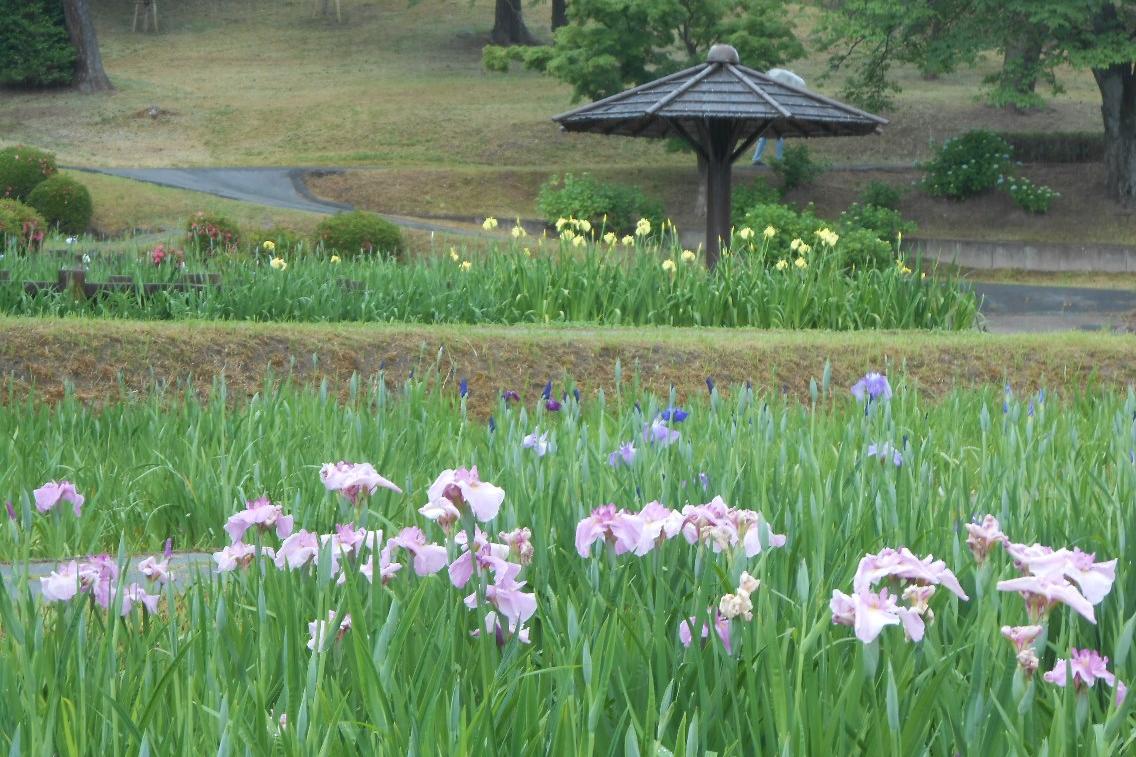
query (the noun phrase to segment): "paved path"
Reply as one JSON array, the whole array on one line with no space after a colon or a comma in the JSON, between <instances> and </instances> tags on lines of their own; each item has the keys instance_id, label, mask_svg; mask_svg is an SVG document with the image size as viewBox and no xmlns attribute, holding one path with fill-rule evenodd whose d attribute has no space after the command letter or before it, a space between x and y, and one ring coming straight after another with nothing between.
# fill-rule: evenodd
<instances>
[{"instance_id":1,"label":"paved path","mask_svg":"<svg viewBox=\"0 0 1136 757\"><path fill-rule=\"evenodd\" d=\"M73 168L80 170L131 179L168 187L206 193L225 198L279 208L325 214L330 214L353 209L351 205L318 198L309 191L304 181L304 175L315 172L335 173L341 169L313 168ZM380 214L401 227L422 231L459 234L470 233L469 229L456 224L385 214Z\"/></svg>"},{"instance_id":2,"label":"paved path","mask_svg":"<svg viewBox=\"0 0 1136 757\"><path fill-rule=\"evenodd\" d=\"M211 553L174 553L169 560L170 571L173 577L173 585L178 591L182 590L199 575L208 575L214 572L215 566ZM25 565L0 564L0 580L10 592L17 582L17 571L28 576L27 584L34 597L41 593L41 583L38 579L47 575L72 558L63 560L35 560ZM136 582L146 586L148 580L136 570L135 565L149 555L129 558L130 564L125 576L124 585ZM81 561L86 557L73 558Z\"/></svg>"},{"instance_id":3,"label":"paved path","mask_svg":"<svg viewBox=\"0 0 1136 757\"><path fill-rule=\"evenodd\" d=\"M989 330L998 333L1052 331L1057 330L1131 330L1136 309L1136 291L1010 284L976 283L973 287L982 299L982 313L986 317Z\"/></svg>"}]
</instances>

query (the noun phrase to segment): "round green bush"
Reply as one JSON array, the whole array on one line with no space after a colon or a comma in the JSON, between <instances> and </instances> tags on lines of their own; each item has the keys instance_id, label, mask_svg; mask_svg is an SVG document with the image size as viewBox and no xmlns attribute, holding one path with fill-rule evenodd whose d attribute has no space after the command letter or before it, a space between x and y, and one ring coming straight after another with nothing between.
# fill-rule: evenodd
<instances>
[{"instance_id":1,"label":"round green bush","mask_svg":"<svg viewBox=\"0 0 1136 757\"><path fill-rule=\"evenodd\" d=\"M67 176L56 174L37 185L28 195L27 204L36 209L45 218L49 225L66 234L81 234L89 227L92 215L92 203L90 193L84 185Z\"/></svg>"},{"instance_id":2,"label":"round green bush","mask_svg":"<svg viewBox=\"0 0 1136 757\"><path fill-rule=\"evenodd\" d=\"M187 239L201 252L235 252L238 248L240 241L239 229L235 223L226 217L199 211L189 218L186 225Z\"/></svg>"},{"instance_id":3,"label":"round green bush","mask_svg":"<svg viewBox=\"0 0 1136 757\"><path fill-rule=\"evenodd\" d=\"M24 201L37 185L58 173L54 154L21 145L10 147L0 150L0 197L9 198Z\"/></svg>"},{"instance_id":4,"label":"round green bush","mask_svg":"<svg viewBox=\"0 0 1136 757\"><path fill-rule=\"evenodd\" d=\"M549 225L555 225L560 218L572 218L589 221L595 230L620 234L633 233L640 218L648 219L654 228L660 228L664 217L664 211L661 203L648 197L636 187L600 181L587 174L579 176L568 174L562 178L554 176L540 188L537 200L537 208Z\"/></svg>"},{"instance_id":5,"label":"round green bush","mask_svg":"<svg viewBox=\"0 0 1136 757\"><path fill-rule=\"evenodd\" d=\"M315 237L317 244L322 244L326 251L349 257L377 252L386 256L401 258L404 251L404 242L400 229L376 214L363 211L353 211L336 214L322 221L315 230Z\"/></svg>"},{"instance_id":6,"label":"round green bush","mask_svg":"<svg viewBox=\"0 0 1136 757\"><path fill-rule=\"evenodd\" d=\"M1010 170L1011 148L1003 138L991 131L975 130L945 142L932 160L925 164L926 175L923 180L923 186L930 195L958 199L964 199L978 195L995 187L999 178Z\"/></svg>"},{"instance_id":7,"label":"round green bush","mask_svg":"<svg viewBox=\"0 0 1136 757\"><path fill-rule=\"evenodd\" d=\"M0 252L11 242L21 248L33 250L38 249L44 237L48 225L43 217L34 209L16 200L10 199L0 199Z\"/></svg>"}]
</instances>

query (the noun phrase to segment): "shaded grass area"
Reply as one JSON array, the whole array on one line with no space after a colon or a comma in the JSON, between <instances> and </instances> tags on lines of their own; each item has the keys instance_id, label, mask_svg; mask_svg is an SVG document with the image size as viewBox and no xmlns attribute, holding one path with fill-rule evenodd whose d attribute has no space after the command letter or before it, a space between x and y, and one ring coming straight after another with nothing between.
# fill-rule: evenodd
<instances>
[{"instance_id":1,"label":"shaded grass area","mask_svg":"<svg viewBox=\"0 0 1136 757\"><path fill-rule=\"evenodd\" d=\"M94 3L105 66L117 89L112 95L92 97L64 91L27 94L7 91L0 104L0 132L6 141L27 141L58 152L66 162L105 165L320 165L568 167L688 165L689 156L669 152L657 141L562 134L548 118L571 107L569 88L546 76L518 70L506 75L484 72L480 60L493 19L492 6L433 0L409 4L402 0L343 0L344 24L313 16L312 2L184 0L163 4L161 34L131 33L131 4ZM982 77L998 68L1001 58L988 54L977 68L925 82L914 69L896 69L904 88L883 137L815 141L818 153L845 162L904 163L927 156L932 143L976 126L1021 131L1100 130L1099 95L1088 71L1061 70L1065 93L1051 98L1047 109L1023 116L984 106L977 99ZM839 79L823 80L827 55L813 48L805 59L788 63L818 91L833 96L841 88ZM531 29L547 40L550 4L540 1L523 9ZM815 11L805 3L792 8L802 38L812 28ZM162 111L156 119L147 114L151 105Z\"/></svg>"},{"instance_id":2,"label":"shaded grass area","mask_svg":"<svg viewBox=\"0 0 1136 757\"><path fill-rule=\"evenodd\" d=\"M296 382L314 384L327 380L332 393L344 395L353 375L370 376L382 370L392 382L437 369L435 380L451 384L456 397L458 379L469 379L471 409L487 414L502 389L512 388L533 398L548 380L574 379L588 394L613 388L618 364L626 381L635 375L645 389L665 395L672 387L680 398L706 391L705 379L712 376L721 388L746 382L807 399L811 378L819 381L829 360L834 384L847 387L868 370L902 371L921 392L940 397L953 388L1014 383L1015 389L1062 388L1075 392L1089 386L1124 386L1136 382L1136 340L1102 334L1071 333L1004 336L974 333L855 332L851 333L659 328L489 327L276 324L152 323L59 319L0 318L0 364L15 396L33 392L49 401L61 398L69 385L83 401L102 402L149 391L156 384L208 393L214 377L223 374L235 398L260 392L267 371Z\"/></svg>"}]
</instances>

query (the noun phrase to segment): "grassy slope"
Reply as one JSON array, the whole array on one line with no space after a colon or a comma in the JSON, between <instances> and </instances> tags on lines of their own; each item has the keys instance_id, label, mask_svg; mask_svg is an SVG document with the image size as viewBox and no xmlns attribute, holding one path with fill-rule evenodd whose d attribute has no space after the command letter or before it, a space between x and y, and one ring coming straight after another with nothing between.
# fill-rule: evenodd
<instances>
[{"instance_id":1,"label":"grassy slope","mask_svg":"<svg viewBox=\"0 0 1136 757\"><path fill-rule=\"evenodd\" d=\"M145 391L156 380L170 385L189 380L200 390L207 390L212 376L224 373L237 397L260 390L267 370L313 383L325 378L342 392L353 372L368 376L383 368L395 380L436 367L447 382L467 376L473 389L472 406L484 411L502 387L535 394L548 379L572 377L590 392L613 385L616 359L622 363L625 381L636 371L647 388L665 394L672 385L680 396L705 391L704 378L712 375L723 388L748 380L806 397L810 378L821 377L825 360L831 360L834 383L847 386L869 369L903 370L924 391L936 396L953 387L1010 383L1020 391L1043 386L1075 389L1095 382L1121 386L1136 382L1136 342L1129 338L1077 333L1000 336L986 334L771 332L749 330L406 326L396 325L326 325L180 322L176 324L114 321L0 318L0 363L20 394L33 387L46 398L58 398L69 381L81 398L96 401L118 395L121 387L130 392Z\"/></svg>"}]
</instances>

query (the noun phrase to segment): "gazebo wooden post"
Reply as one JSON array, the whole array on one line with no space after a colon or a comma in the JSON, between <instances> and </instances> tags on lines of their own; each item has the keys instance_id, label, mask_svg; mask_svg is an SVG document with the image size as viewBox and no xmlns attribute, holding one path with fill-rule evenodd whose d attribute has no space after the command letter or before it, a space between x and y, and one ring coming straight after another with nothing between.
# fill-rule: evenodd
<instances>
[{"instance_id":1,"label":"gazebo wooden post","mask_svg":"<svg viewBox=\"0 0 1136 757\"><path fill-rule=\"evenodd\" d=\"M711 120L706 127L705 149L707 156L707 210L706 233L706 259L708 268L714 268L718 262L722 242L728 243L731 237L731 205L732 151L734 139L734 131L730 123L719 120Z\"/></svg>"}]
</instances>

